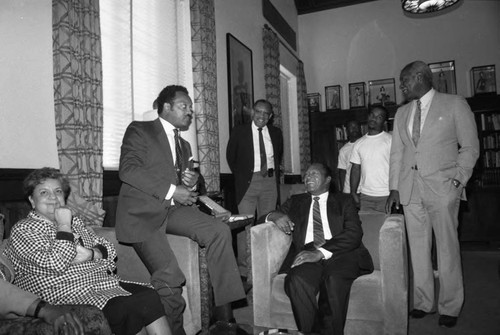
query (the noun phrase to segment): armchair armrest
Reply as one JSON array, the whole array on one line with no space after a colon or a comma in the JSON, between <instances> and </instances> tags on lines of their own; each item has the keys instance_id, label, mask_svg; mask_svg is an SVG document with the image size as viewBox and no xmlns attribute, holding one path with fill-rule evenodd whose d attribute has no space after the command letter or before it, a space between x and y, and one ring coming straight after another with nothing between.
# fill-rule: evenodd
<instances>
[{"instance_id":1,"label":"armchair armrest","mask_svg":"<svg viewBox=\"0 0 500 335\"><path fill-rule=\"evenodd\" d=\"M268 222L252 227L250 231L251 255L253 286L253 296L254 320L257 315L260 319L269 318L271 314L270 312L271 300L271 288L272 280L277 274L281 265L285 258L292 240L290 235L286 235L273 222Z\"/></svg>"},{"instance_id":2,"label":"armchair armrest","mask_svg":"<svg viewBox=\"0 0 500 335\"><path fill-rule=\"evenodd\" d=\"M384 309L384 334L407 334L408 324L408 265L406 232L404 224L404 219L403 215L398 214L388 215L380 231L379 242L379 252L382 281L382 298Z\"/></svg>"}]
</instances>

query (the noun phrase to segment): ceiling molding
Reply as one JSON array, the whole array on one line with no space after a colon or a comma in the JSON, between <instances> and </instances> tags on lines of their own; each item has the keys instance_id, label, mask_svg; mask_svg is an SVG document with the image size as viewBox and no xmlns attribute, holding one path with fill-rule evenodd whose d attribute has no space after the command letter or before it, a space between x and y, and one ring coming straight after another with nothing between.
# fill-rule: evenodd
<instances>
[{"instance_id":1,"label":"ceiling molding","mask_svg":"<svg viewBox=\"0 0 500 335\"><path fill-rule=\"evenodd\" d=\"M298 15L306 14L325 10L343 7L353 5L359 4L367 2L375 1L377 0L294 0L297 9Z\"/></svg>"}]
</instances>

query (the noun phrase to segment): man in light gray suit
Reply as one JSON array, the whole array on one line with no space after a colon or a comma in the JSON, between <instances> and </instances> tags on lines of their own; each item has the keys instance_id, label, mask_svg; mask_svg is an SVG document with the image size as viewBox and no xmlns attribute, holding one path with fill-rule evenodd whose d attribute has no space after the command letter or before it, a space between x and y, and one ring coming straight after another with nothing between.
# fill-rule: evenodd
<instances>
[{"instance_id":1,"label":"man in light gray suit","mask_svg":"<svg viewBox=\"0 0 500 335\"><path fill-rule=\"evenodd\" d=\"M435 234L438 265L439 285L438 311L440 315L439 325L450 328L455 326L463 303L463 284L459 244L457 230L460 199L479 154L479 145L475 120L470 108L463 97L440 93L432 88L432 74L429 68L424 62L416 61L405 66L400 75L400 88L408 103L399 108L395 117L391 150L389 183L390 195L385 209L389 212L394 203L397 209L402 203L405 215L414 276L414 308L410 315L414 318L420 318L434 312L434 280L431 256L432 232Z\"/></svg>"}]
</instances>

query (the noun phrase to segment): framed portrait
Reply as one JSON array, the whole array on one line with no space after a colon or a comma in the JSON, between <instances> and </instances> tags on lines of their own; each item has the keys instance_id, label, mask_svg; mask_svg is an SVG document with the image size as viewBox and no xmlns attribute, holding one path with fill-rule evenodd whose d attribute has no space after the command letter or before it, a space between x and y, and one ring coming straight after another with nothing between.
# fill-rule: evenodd
<instances>
[{"instance_id":1,"label":"framed portrait","mask_svg":"<svg viewBox=\"0 0 500 335\"><path fill-rule=\"evenodd\" d=\"M474 96L479 95L496 95L496 80L495 65L489 65L485 66L472 67L471 71L471 78Z\"/></svg>"},{"instance_id":2,"label":"framed portrait","mask_svg":"<svg viewBox=\"0 0 500 335\"><path fill-rule=\"evenodd\" d=\"M454 61L444 61L446 62L432 63L427 64L431 69L433 80L433 88L442 93L457 94L456 83L455 66Z\"/></svg>"},{"instance_id":3,"label":"framed portrait","mask_svg":"<svg viewBox=\"0 0 500 335\"><path fill-rule=\"evenodd\" d=\"M228 32L226 36L227 48L228 78L229 116L231 131L234 126L245 123L251 122L251 110L254 98L253 81L253 72L252 51L232 35Z\"/></svg>"},{"instance_id":4,"label":"framed portrait","mask_svg":"<svg viewBox=\"0 0 500 335\"><path fill-rule=\"evenodd\" d=\"M369 105L381 105L383 106L396 104L396 99L395 78L387 78L389 79L373 80L368 82Z\"/></svg>"},{"instance_id":5,"label":"framed portrait","mask_svg":"<svg viewBox=\"0 0 500 335\"><path fill-rule=\"evenodd\" d=\"M326 86L325 89L325 101L326 111L339 110L342 108L341 102L342 92L342 87L339 85L335 85L333 86Z\"/></svg>"},{"instance_id":6,"label":"framed portrait","mask_svg":"<svg viewBox=\"0 0 500 335\"><path fill-rule=\"evenodd\" d=\"M350 108L360 108L365 107L365 83L363 82L359 82L357 83L350 83L349 86L349 92Z\"/></svg>"},{"instance_id":7,"label":"framed portrait","mask_svg":"<svg viewBox=\"0 0 500 335\"><path fill-rule=\"evenodd\" d=\"M321 107L320 105L321 103L321 97L320 93L308 93L307 96L308 106L308 110L311 112L315 112L320 111Z\"/></svg>"}]
</instances>

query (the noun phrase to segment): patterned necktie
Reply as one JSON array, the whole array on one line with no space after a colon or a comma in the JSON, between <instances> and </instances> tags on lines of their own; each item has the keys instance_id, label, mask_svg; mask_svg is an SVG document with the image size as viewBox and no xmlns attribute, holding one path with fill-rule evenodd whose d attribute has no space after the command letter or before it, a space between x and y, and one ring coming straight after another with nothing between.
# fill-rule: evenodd
<instances>
[{"instance_id":1,"label":"patterned necktie","mask_svg":"<svg viewBox=\"0 0 500 335\"><path fill-rule=\"evenodd\" d=\"M264 143L262 131L262 128L258 128L259 134L259 141L260 155L261 167L260 171L262 176L266 176L268 172L267 165L267 157Z\"/></svg>"},{"instance_id":2,"label":"patterned necktie","mask_svg":"<svg viewBox=\"0 0 500 335\"><path fill-rule=\"evenodd\" d=\"M420 137L421 117L421 101L417 99L417 107L415 111L413 122L412 133L412 139L416 147L417 145Z\"/></svg>"},{"instance_id":3,"label":"patterned necktie","mask_svg":"<svg viewBox=\"0 0 500 335\"><path fill-rule=\"evenodd\" d=\"M175 150L176 158L175 166L177 178L177 185L181 185L182 175L182 159L183 155L182 154L182 150L180 144L180 140L179 131L178 129L174 129Z\"/></svg>"},{"instance_id":4,"label":"patterned necktie","mask_svg":"<svg viewBox=\"0 0 500 335\"><path fill-rule=\"evenodd\" d=\"M321 216L319 204L319 197L314 197L313 200L314 200L313 209L313 226L314 244L315 248L318 248L322 246L325 242L322 220L321 221Z\"/></svg>"}]
</instances>

